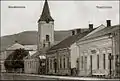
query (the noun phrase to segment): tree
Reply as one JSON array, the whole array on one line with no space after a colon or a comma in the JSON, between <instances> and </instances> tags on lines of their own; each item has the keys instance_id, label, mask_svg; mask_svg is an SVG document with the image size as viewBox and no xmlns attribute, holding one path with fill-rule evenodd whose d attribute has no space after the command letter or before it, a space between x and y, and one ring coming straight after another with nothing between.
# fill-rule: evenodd
<instances>
[{"instance_id":1,"label":"tree","mask_svg":"<svg viewBox=\"0 0 120 81\"><path fill-rule=\"evenodd\" d=\"M9 55L6 59L4 63L6 70L10 70L20 68L24 68L24 62L23 58L29 54L29 52L23 49L17 49Z\"/></svg>"}]
</instances>

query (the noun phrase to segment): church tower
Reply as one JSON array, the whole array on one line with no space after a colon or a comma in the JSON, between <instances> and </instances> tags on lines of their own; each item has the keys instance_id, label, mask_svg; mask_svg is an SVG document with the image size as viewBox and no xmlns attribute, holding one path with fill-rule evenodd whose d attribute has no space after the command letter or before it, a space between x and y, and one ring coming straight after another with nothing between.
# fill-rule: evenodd
<instances>
[{"instance_id":1,"label":"church tower","mask_svg":"<svg viewBox=\"0 0 120 81\"><path fill-rule=\"evenodd\" d=\"M45 1L42 13L39 20L38 21L38 51L42 50L41 49L49 47L54 44L54 21L52 17L51 16L48 3L47 0L45 0Z\"/></svg>"}]
</instances>

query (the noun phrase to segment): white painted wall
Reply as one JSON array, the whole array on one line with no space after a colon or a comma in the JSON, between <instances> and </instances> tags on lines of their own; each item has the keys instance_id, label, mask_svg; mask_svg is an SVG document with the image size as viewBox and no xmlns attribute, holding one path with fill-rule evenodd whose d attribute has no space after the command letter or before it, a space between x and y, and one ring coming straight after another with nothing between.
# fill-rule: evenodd
<instances>
[{"instance_id":1,"label":"white painted wall","mask_svg":"<svg viewBox=\"0 0 120 81\"><path fill-rule=\"evenodd\" d=\"M24 72L27 73L38 73L39 65L39 59L35 58L31 59L25 59L24 62Z\"/></svg>"},{"instance_id":2,"label":"white painted wall","mask_svg":"<svg viewBox=\"0 0 120 81\"><path fill-rule=\"evenodd\" d=\"M55 22L51 21L48 23L47 23L44 21L40 21L38 24L38 40L39 48L43 47L44 40L46 39L46 35L49 35L50 39L50 43L53 44L54 44L54 23Z\"/></svg>"},{"instance_id":3,"label":"white painted wall","mask_svg":"<svg viewBox=\"0 0 120 81\"><path fill-rule=\"evenodd\" d=\"M83 65L81 63L81 59L80 62L80 69L79 67L80 72L79 75L89 75L90 73L90 55L92 55L92 68L93 74L103 74L107 75L109 72L109 65L108 54L111 53L112 53L112 40L111 39L106 37L107 38L102 37L104 38L99 40L99 37L97 41L97 37L96 40L90 40L82 42L79 42L78 46L79 44L79 53L80 59L82 55L83 57L87 56L87 64L86 68L85 65L82 69L81 67ZM106 54L106 59L105 57L106 61L106 67L104 70L103 65L103 54ZM97 66L97 55L99 55L99 64L100 66L98 70ZM94 48L97 52L94 54L91 53L92 48L93 50ZM86 63L83 64L84 66L85 64ZM87 70L84 69L87 68Z\"/></svg>"},{"instance_id":4,"label":"white painted wall","mask_svg":"<svg viewBox=\"0 0 120 81\"><path fill-rule=\"evenodd\" d=\"M75 44L77 43L75 43L71 45L70 48L71 52L70 50L71 63L71 68L76 68L77 67L76 64L77 58L79 58L79 47Z\"/></svg>"}]
</instances>

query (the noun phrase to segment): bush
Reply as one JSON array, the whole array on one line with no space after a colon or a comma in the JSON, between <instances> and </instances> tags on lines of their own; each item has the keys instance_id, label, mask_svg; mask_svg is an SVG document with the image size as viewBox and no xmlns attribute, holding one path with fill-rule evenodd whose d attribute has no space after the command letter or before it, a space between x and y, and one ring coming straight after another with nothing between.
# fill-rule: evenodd
<instances>
[{"instance_id":1,"label":"bush","mask_svg":"<svg viewBox=\"0 0 120 81\"><path fill-rule=\"evenodd\" d=\"M23 49L17 49L9 55L6 59L4 63L6 70L10 70L20 68L24 68L24 63L23 58L29 54L29 52Z\"/></svg>"}]
</instances>

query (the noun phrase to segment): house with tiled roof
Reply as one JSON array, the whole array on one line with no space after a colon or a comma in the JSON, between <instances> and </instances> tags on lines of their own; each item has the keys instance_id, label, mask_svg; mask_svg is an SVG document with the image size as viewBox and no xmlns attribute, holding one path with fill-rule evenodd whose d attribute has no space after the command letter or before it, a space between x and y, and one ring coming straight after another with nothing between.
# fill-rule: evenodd
<instances>
[{"instance_id":1,"label":"house with tiled roof","mask_svg":"<svg viewBox=\"0 0 120 81\"><path fill-rule=\"evenodd\" d=\"M71 75L71 69L77 68L77 63L76 63L78 55L79 55L78 48L76 45L76 41L77 41L83 37L85 36L93 30L93 24L91 27L91 24L89 28L88 30L87 28L87 31L83 31L83 30L79 28L80 29L71 30L72 34L72 35L68 37L59 43L53 46L47 51L46 55L47 61L47 66L48 64L47 68L47 72L48 74L63 75ZM91 31L89 30L90 29L92 28L92 30Z\"/></svg>"},{"instance_id":2,"label":"house with tiled roof","mask_svg":"<svg viewBox=\"0 0 120 81\"><path fill-rule=\"evenodd\" d=\"M119 61L120 57L120 49L119 51L120 47L120 25L117 25L111 26L111 20L107 20L107 26L105 27L100 28L99 26L99 29L101 30L95 31L97 30L93 31L81 39L77 41L77 44L79 48L79 76L119 76L120 72L120 59Z\"/></svg>"}]
</instances>

